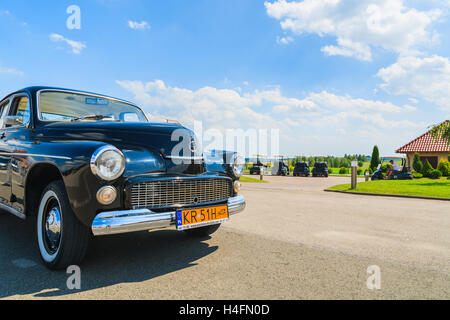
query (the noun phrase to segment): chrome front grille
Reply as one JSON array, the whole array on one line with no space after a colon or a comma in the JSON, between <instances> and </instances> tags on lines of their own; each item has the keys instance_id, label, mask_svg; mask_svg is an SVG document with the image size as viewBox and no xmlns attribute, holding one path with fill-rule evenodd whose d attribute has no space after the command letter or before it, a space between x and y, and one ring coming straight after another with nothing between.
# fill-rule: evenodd
<instances>
[{"instance_id":1,"label":"chrome front grille","mask_svg":"<svg viewBox=\"0 0 450 320\"><path fill-rule=\"evenodd\" d=\"M131 204L132 208L159 208L190 205L198 205L203 203L224 201L231 196L231 180L225 179L209 178L211 179L179 179L154 181L139 183L132 186L131 191Z\"/></svg>"}]
</instances>

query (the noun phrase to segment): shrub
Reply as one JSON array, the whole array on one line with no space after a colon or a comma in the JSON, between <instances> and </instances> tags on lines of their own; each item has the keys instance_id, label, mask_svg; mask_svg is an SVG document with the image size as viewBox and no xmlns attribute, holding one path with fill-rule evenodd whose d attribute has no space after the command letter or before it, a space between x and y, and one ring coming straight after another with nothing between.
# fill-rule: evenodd
<instances>
[{"instance_id":1,"label":"shrub","mask_svg":"<svg viewBox=\"0 0 450 320\"><path fill-rule=\"evenodd\" d=\"M424 177L430 177L431 172L434 170L432 166L431 165L428 160L426 160L423 166L421 173L422 173Z\"/></svg>"},{"instance_id":2,"label":"shrub","mask_svg":"<svg viewBox=\"0 0 450 320\"><path fill-rule=\"evenodd\" d=\"M331 174L333 173L333 169L332 168L328 168L328 173Z\"/></svg>"},{"instance_id":3,"label":"shrub","mask_svg":"<svg viewBox=\"0 0 450 320\"><path fill-rule=\"evenodd\" d=\"M437 169L440 171L441 171L442 175L446 177L450 176L450 163L449 161L441 160L439 164Z\"/></svg>"},{"instance_id":4,"label":"shrub","mask_svg":"<svg viewBox=\"0 0 450 320\"><path fill-rule=\"evenodd\" d=\"M413 169L417 172L422 172L423 166L423 164L421 160L420 159L420 155L417 153L415 153L414 156L413 165Z\"/></svg>"},{"instance_id":5,"label":"shrub","mask_svg":"<svg viewBox=\"0 0 450 320\"><path fill-rule=\"evenodd\" d=\"M389 169L388 165L382 165L380 169L382 173L387 173L388 169Z\"/></svg>"},{"instance_id":6,"label":"shrub","mask_svg":"<svg viewBox=\"0 0 450 320\"><path fill-rule=\"evenodd\" d=\"M372 175L374 171L373 172L372 168L369 168L368 170L370 175Z\"/></svg>"},{"instance_id":7,"label":"shrub","mask_svg":"<svg viewBox=\"0 0 450 320\"><path fill-rule=\"evenodd\" d=\"M423 178L423 174L415 172L412 174L415 179L418 179Z\"/></svg>"},{"instance_id":8,"label":"shrub","mask_svg":"<svg viewBox=\"0 0 450 320\"><path fill-rule=\"evenodd\" d=\"M437 170L433 170L430 172L430 176L428 176L432 179L439 179L443 176L442 175L441 171Z\"/></svg>"},{"instance_id":9,"label":"shrub","mask_svg":"<svg viewBox=\"0 0 450 320\"><path fill-rule=\"evenodd\" d=\"M340 167L339 174L348 174L348 169L344 167L342 167L341 169Z\"/></svg>"},{"instance_id":10,"label":"shrub","mask_svg":"<svg viewBox=\"0 0 450 320\"><path fill-rule=\"evenodd\" d=\"M363 171L361 168L358 168L357 171L357 175L361 175Z\"/></svg>"}]
</instances>

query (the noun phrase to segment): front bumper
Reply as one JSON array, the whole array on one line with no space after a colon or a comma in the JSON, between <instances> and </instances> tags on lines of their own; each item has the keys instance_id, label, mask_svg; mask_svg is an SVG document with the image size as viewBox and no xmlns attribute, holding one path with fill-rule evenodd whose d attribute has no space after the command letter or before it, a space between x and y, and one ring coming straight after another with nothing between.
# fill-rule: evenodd
<instances>
[{"instance_id":1,"label":"front bumper","mask_svg":"<svg viewBox=\"0 0 450 320\"><path fill-rule=\"evenodd\" d=\"M107 212L101 213L96 216L92 224L92 231L95 236L118 234L149 230L154 229L165 228L176 225L176 211L160 213L154 212L148 209L134 209L136 210L131 210ZM246 205L245 198L240 195L229 199L228 200L228 210L230 216L238 213L244 210Z\"/></svg>"}]
</instances>

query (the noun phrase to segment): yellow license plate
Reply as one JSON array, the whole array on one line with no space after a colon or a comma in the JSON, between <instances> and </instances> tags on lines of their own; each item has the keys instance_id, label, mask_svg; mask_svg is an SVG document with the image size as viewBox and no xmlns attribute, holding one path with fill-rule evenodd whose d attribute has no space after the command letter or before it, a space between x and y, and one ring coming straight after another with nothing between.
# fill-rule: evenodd
<instances>
[{"instance_id":1,"label":"yellow license plate","mask_svg":"<svg viewBox=\"0 0 450 320\"><path fill-rule=\"evenodd\" d=\"M222 206L211 207L181 210L177 211L177 226L178 230L183 230L196 228L205 226L209 225L218 224L223 222L228 221L229 217L228 211L228 207L226 205Z\"/></svg>"}]
</instances>

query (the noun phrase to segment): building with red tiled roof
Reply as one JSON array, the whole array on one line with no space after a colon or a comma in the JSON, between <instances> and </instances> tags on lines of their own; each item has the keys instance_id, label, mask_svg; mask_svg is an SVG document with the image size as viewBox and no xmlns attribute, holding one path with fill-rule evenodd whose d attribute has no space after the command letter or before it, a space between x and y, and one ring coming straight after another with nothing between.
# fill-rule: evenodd
<instances>
[{"instance_id":1,"label":"building with red tiled roof","mask_svg":"<svg viewBox=\"0 0 450 320\"><path fill-rule=\"evenodd\" d=\"M412 167L413 160L415 152L419 153L422 162L428 160L433 167L436 168L440 160L448 160L450 153L450 144L446 141L440 137L436 139L431 135L431 130L430 130L402 147L395 152L402 153L407 155L408 162L408 166ZM450 120L446 120L443 124L450 125Z\"/></svg>"}]
</instances>

